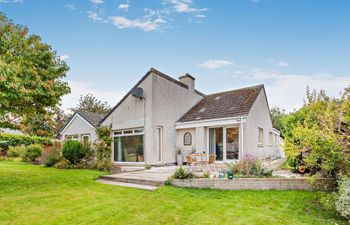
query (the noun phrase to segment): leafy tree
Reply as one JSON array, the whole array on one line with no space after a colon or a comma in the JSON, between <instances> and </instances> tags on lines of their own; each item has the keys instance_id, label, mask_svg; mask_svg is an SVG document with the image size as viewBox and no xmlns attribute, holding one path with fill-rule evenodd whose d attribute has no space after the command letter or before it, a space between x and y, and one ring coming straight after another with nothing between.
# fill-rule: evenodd
<instances>
[{"instance_id":1,"label":"leafy tree","mask_svg":"<svg viewBox=\"0 0 350 225\"><path fill-rule=\"evenodd\" d=\"M22 119L20 126L21 131L27 134L32 135L44 137L57 137L61 129L66 123L69 117L69 115L64 112L64 111L57 107L56 107L52 110L54 111L49 111L45 114L38 114L34 116L31 117L23 116Z\"/></svg>"},{"instance_id":2,"label":"leafy tree","mask_svg":"<svg viewBox=\"0 0 350 225\"><path fill-rule=\"evenodd\" d=\"M62 81L69 69L65 62L60 60L56 52L52 50L51 46L42 42L41 38L37 35L33 34L28 34L28 28L23 26L14 24L11 20L7 19L5 15L0 12L0 127L14 128L18 128L22 118L28 118L35 117L39 115L45 115L59 104L62 96L70 92L70 89L67 82Z\"/></svg>"},{"instance_id":3,"label":"leafy tree","mask_svg":"<svg viewBox=\"0 0 350 225\"><path fill-rule=\"evenodd\" d=\"M72 107L71 110L75 112L80 111L85 111L103 114L107 113L110 109L110 106L106 103L108 102L103 102L97 99L93 94L90 93L86 95L85 96L81 95L79 101L79 102L76 107Z\"/></svg>"},{"instance_id":4,"label":"leafy tree","mask_svg":"<svg viewBox=\"0 0 350 225\"><path fill-rule=\"evenodd\" d=\"M284 109L282 109L278 107L273 107L270 111L271 114L273 127L281 131L283 128L283 120L287 115Z\"/></svg>"},{"instance_id":5,"label":"leafy tree","mask_svg":"<svg viewBox=\"0 0 350 225\"><path fill-rule=\"evenodd\" d=\"M333 177L337 178L339 174L347 175L350 171L350 87L346 87L341 98L329 98L322 89L318 94L316 91L311 92L307 90L307 99L303 107L288 118L287 121L289 132L286 136L285 143L285 149L289 159L300 159L301 154L307 156L303 160L311 171L316 172L326 177Z\"/></svg>"}]
</instances>

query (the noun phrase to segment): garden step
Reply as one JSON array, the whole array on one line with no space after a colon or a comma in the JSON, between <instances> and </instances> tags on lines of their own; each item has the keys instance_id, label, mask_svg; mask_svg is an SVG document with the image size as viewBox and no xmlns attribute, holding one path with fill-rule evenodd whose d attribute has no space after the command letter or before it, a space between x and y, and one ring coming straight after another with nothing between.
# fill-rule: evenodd
<instances>
[{"instance_id":1,"label":"garden step","mask_svg":"<svg viewBox=\"0 0 350 225\"><path fill-rule=\"evenodd\" d=\"M112 185L118 186L129 187L141 189L151 191L153 191L158 188L158 186L144 185L132 183L119 182L103 179L98 179L97 181L101 183Z\"/></svg>"},{"instance_id":2,"label":"garden step","mask_svg":"<svg viewBox=\"0 0 350 225\"><path fill-rule=\"evenodd\" d=\"M116 174L112 175L107 175L101 176L102 179L116 182L129 183L144 185L157 186L163 186L164 184L164 179L150 178L147 177L147 178L135 176L135 177L129 175L127 176L122 176L126 174Z\"/></svg>"},{"instance_id":3,"label":"garden step","mask_svg":"<svg viewBox=\"0 0 350 225\"><path fill-rule=\"evenodd\" d=\"M141 171L145 170L144 166L112 166L111 171L112 174L124 173L128 172Z\"/></svg>"}]
</instances>

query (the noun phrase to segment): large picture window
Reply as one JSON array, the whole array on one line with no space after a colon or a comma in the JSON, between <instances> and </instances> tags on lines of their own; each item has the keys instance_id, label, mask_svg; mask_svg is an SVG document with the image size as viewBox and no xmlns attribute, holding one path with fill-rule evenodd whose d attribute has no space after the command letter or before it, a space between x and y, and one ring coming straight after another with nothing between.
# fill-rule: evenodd
<instances>
[{"instance_id":1,"label":"large picture window","mask_svg":"<svg viewBox=\"0 0 350 225\"><path fill-rule=\"evenodd\" d=\"M144 146L143 142L144 134L142 129L133 129L135 130L118 131L114 132L114 161L117 162L144 162Z\"/></svg>"}]
</instances>

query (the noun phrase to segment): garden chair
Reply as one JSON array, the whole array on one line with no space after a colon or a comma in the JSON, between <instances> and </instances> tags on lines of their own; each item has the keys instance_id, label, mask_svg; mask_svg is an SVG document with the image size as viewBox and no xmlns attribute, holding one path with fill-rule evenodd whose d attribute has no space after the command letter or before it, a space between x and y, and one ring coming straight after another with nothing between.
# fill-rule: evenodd
<instances>
[{"instance_id":1,"label":"garden chair","mask_svg":"<svg viewBox=\"0 0 350 225\"><path fill-rule=\"evenodd\" d=\"M190 156L191 155L186 155L186 160L189 166L190 170L190 171L194 171L193 170L198 163L196 159L195 158Z\"/></svg>"},{"instance_id":2,"label":"garden chair","mask_svg":"<svg viewBox=\"0 0 350 225\"><path fill-rule=\"evenodd\" d=\"M215 163L216 159L216 155L209 155L207 166L209 172L210 171L212 172L210 168L210 167L214 167L214 171L213 172L217 171L216 170L216 166Z\"/></svg>"}]
</instances>

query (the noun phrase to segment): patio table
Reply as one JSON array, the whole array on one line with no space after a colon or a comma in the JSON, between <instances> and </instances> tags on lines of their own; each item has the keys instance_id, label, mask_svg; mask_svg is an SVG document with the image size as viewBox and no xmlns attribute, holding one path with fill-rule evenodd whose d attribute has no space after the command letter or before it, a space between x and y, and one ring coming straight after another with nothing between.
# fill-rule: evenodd
<instances>
[{"instance_id":1,"label":"patio table","mask_svg":"<svg viewBox=\"0 0 350 225\"><path fill-rule=\"evenodd\" d=\"M201 171L203 169L202 166L207 164L209 159L209 155L204 153L197 153L193 154L190 154L191 157L195 159L196 159L196 160L201 167Z\"/></svg>"}]
</instances>

